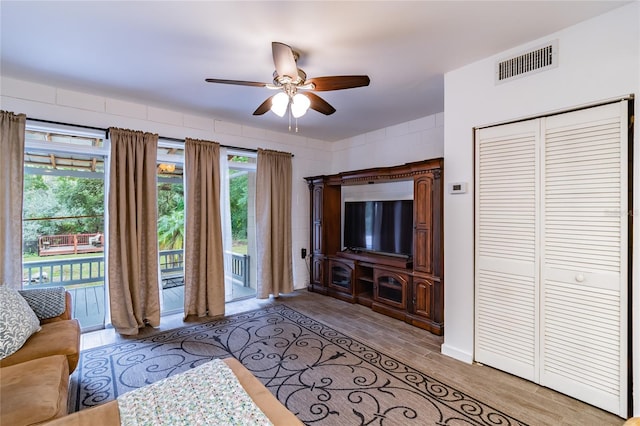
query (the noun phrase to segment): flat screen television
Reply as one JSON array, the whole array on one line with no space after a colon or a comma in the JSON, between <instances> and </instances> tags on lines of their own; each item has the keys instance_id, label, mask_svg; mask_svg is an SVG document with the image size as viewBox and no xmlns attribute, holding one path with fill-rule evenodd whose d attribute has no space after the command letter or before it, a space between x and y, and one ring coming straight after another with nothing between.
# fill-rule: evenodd
<instances>
[{"instance_id":1,"label":"flat screen television","mask_svg":"<svg viewBox=\"0 0 640 426\"><path fill-rule=\"evenodd\" d=\"M362 201L344 202L343 244L346 249L357 251L367 251L406 256L413 256L413 200L393 200L391 201Z\"/></svg>"}]
</instances>

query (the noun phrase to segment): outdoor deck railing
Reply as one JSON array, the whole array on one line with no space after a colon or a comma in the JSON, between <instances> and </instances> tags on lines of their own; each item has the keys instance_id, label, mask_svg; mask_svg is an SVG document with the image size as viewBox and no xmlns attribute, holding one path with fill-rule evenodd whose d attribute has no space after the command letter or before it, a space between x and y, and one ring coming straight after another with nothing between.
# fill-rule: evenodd
<instances>
[{"instance_id":1,"label":"outdoor deck railing","mask_svg":"<svg viewBox=\"0 0 640 426\"><path fill-rule=\"evenodd\" d=\"M242 282L243 287L249 287L250 285L249 277L250 273L250 259L248 255L241 255L232 253L231 264L231 273L233 279Z\"/></svg>"},{"instance_id":2,"label":"outdoor deck railing","mask_svg":"<svg viewBox=\"0 0 640 426\"><path fill-rule=\"evenodd\" d=\"M104 283L104 256L87 257L56 260L28 261L23 263L23 282L27 285L49 286L56 285L68 286L73 285L100 283ZM178 250L164 250L159 252L160 270L164 289L184 284L184 250ZM249 256L231 253L232 276L236 280L241 281L244 287L249 287Z\"/></svg>"},{"instance_id":3,"label":"outdoor deck railing","mask_svg":"<svg viewBox=\"0 0 640 426\"><path fill-rule=\"evenodd\" d=\"M104 256L96 256L92 257L74 258L69 259L23 262L23 281L28 285L40 284L49 286L54 285L62 285L62 286L93 283L99 283L104 281Z\"/></svg>"}]
</instances>

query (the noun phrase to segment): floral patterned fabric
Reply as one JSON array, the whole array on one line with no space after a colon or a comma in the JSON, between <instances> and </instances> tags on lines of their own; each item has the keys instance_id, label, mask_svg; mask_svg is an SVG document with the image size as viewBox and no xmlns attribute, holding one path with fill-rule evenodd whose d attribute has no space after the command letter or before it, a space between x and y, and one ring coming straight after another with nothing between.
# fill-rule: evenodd
<instances>
[{"instance_id":1,"label":"floral patterned fabric","mask_svg":"<svg viewBox=\"0 0 640 426\"><path fill-rule=\"evenodd\" d=\"M0 285L0 359L5 358L20 349L31 335L40 330L40 324L36 315L23 297L19 294L17 290L10 288L6 285Z\"/></svg>"},{"instance_id":2,"label":"floral patterned fabric","mask_svg":"<svg viewBox=\"0 0 640 426\"><path fill-rule=\"evenodd\" d=\"M215 359L200 366L124 394L118 397L121 425L126 426L195 425L220 425L255 426L272 424L242 387L229 367L221 360Z\"/></svg>"}]
</instances>

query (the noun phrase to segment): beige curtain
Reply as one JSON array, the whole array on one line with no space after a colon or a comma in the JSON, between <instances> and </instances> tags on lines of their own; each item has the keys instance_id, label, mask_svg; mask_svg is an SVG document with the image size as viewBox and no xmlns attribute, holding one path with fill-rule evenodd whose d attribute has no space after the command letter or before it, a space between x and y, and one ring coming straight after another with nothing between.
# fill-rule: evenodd
<instances>
[{"instance_id":1,"label":"beige curtain","mask_svg":"<svg viewBox=\"0 0 640 426\"><path fill-rule=\"evenodd\" d=\"M258 151L256 177L256 229L257 251L257 298L267 298L271 294L276 298L281 293L293 292L292 257L291 219L292 167L292 154L260 149Z\"/></svg>"},{"instance_id":2,"label":"beige curtain","mask_svg":"<svg viewBox=\"0 0 640 426\"><path fill-rule=\"evenodd\" d=\"M13 288L20 288L22 284L22 214L23 192L23 172L26 115L22 114L15 114L11 112L0 111L0 194L0 245L0 284L4 283Z\"/></svg>"},{"instance_id":3,"label":"beige curtain","mask_svg":"<svg viewBox=\"0 0 640 426\"><path fill-rule=\"evenodd\" d=\"M127 335L138 335L138 330L148 324L155 327L159 325L160 319L159 285L158 278L157 207L157 193L156 172L158 135L122 129L110 129L111 150L108 204L108 275L111 322L119 333Z\"/></svg>"},{"instance_id":4,"label":"beige curtain","mask_svg":"<svg viewBox=\"0 0 640 426\"><path fill-rule=\"evenodd\" d=\"M224 269L224 258L220 206L220 145L213 142L190 139L186 138L185 144L185 274L184 317L195 315L199 317L224 315L225 306Z\"/></svg>"}]
</instances>

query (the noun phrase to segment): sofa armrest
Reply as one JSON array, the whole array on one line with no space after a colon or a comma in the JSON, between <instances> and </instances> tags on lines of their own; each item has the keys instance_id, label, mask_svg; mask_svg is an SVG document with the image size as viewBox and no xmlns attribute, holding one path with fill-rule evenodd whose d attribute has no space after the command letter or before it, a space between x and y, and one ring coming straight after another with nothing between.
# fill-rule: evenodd
<instances>
[{"instance_id":1,"label":"sofa armrest","mask_svg":"<svg viewBox=\"0 0 640 426\"><path fill-rule=\"evenodd\" d=\"M41 324L45 324L47 323L59 321L72 319L72 300L71 293L65 290L65 311L58 316L51 318L40 320Z\"/></svg>"}]
</instances>

